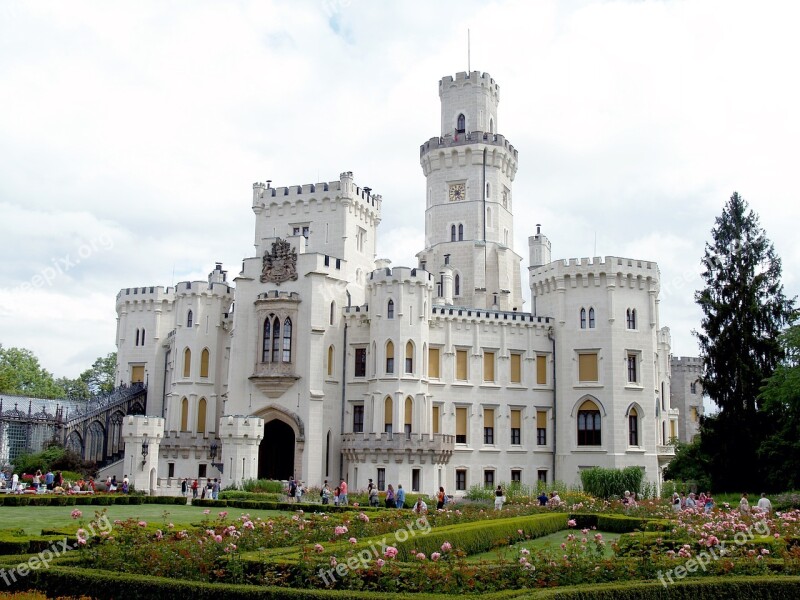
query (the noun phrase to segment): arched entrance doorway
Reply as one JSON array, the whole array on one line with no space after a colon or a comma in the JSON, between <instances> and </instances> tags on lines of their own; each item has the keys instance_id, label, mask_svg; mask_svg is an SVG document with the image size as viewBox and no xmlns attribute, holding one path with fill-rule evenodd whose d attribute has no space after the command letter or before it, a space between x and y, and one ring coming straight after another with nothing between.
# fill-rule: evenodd
<instances>
[{"instance_id":1,"label":"arched entrance doorway","mask_svg":"<svg viewBox=\"0 0 800 600\"><path fill-rule=\"evenodd\" d=\"M294 430L287 424L282 421L275 419L265 424L264 435L259 447L258 479L269 479L286 480L294 474L295 438Z\"/></svg>"}]
</instances>

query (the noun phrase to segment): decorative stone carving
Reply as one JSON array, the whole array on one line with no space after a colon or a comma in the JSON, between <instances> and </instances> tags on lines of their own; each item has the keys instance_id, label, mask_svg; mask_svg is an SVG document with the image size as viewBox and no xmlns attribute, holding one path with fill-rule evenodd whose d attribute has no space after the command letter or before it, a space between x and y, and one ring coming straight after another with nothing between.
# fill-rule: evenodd
<instances>
[{"instance_id":1,"label":"decorative stone carving","mask_svg":"<svg viewBox=\"0 0 800 600\"><path fill-rule=\"evenodd\" d=\"M297 254L295 250L291 248L289 242L278 237L272 245L271 252L265 252L263 259L262 273L260 280L262 283L271 282L278 284L287 281L298 279L297 270Z\"/></svg>"}]
</instances>

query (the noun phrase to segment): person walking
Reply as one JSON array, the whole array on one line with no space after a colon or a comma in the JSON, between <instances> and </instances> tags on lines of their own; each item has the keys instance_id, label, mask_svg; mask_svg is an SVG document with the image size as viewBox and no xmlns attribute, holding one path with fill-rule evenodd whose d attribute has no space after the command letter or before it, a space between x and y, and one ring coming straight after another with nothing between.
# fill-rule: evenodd
<instances>
[{"instance_id":1,"label":"person walking","mask_svg":"<svg viewBox=\"0 0 800 600\"><path fill-rule=\"evenodd\" d=\"M220 487L219 481L216 477L213 481L212 490L212 499L217 500L219 495Z\"/></svg>"},{"instance_id":2,"label":"person walking","mask_svg":"<svg viewBox=\"0 0 800 600\"><path fill-rule=\"evenodd\" d=\"M437 510L443 509L445 502L445 497L446 497L444 488L441 485L437 494L436 493L437 506Z\"/></svg>"},{"instance_id":3,"label":"person walking","mask_svg":"<svg viewBox=\"0 0 800 600\"><path fill-rule=\"evenodd\" d=\"M191 485L193 499L197 499L198 493L198 487L199 487L197 479L194 479Z\"/></svg>"},{"instance_id":4,"label":"person walking","mask_svg":"<svg viewBox=\"0 0 800 600\"><path fill-rule=\"evenodd\" d=\"M340 482L339 491L340 489L339 498L339 506L348 506L348 490L347 483L343 477Z\"/></svg>"},{"instance_id":5,"label":"person walking","mask_svg":"<svg viewBox=\"0 0 800 600\"><path fill-rule=\"evenodd\" d=\"M743 515L750 515L751 510L748 499L748 495L745 493L743 493L739 505L739 512Z\"/></svg>"},{"instance_id":6,"label":"person walking","mask_svg":"<svg viewBox=\"0 0 800 600\"><path fill-rule=\"evenodd\" d=\"M505 500L505 494L500 484L495 491L495 510L500 511L502 510L503 504Z\"/></svg>"},{"instance_id":7,"label":"person walking","mask_svg":"<svg viewBox=\"0 0 800 600\"><path fill-rule=\"evenodd\" d=\"M392 484L388 484L385 500L385 504L386 508L396 508L395 497L395 493Z\"/></svg>"},{"instance_id":8,"label":"person walking","mask_svg":"<svg viewBox=\"0 0 800 600\"><path fill-rule=\"evenodd\" d=\"M772 507L771 502L766 496L763 492L760 499L758 499L757 508L769 515L772 511Z\"/></svg>"},{"instance_id":9,"label":"person walking","mask_svg":"<svg viewBox=\"0 0 800 600\"><path fill-rule=\"evenodd\" d=\"M181 493L184 497L187 495L188 491L188 482L186 478L185 477L182 481L181 486Z\"/></svg>"},{"instance_id":10,"label":"person walking","mask_svg":"<svg viewBox=\"0 0 800 600\"><path fill-rule=\"evenodd\" d=\"M404 508L405 496L405 491L402 486L402 484L398 484L398 488L396 494L396 508Z\"/></svg>"}]
</instances>

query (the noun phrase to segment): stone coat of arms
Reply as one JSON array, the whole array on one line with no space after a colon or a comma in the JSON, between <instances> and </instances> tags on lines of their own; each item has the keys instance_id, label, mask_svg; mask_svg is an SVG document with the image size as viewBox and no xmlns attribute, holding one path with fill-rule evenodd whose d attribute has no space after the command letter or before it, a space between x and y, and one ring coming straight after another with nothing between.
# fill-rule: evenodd
<instances>
[{"instance_id":1,"label":"stone coat of arms","mask_svg":"<svg viewBox=\"0 0 800 600\"><path fill-rule=\"evenodd\" d=\"M272 282L278 284L286 281L298 279L297 270L297 253L291 246L288 241L278 238L273 242L271 252L264 252L262 272L260 279L261 283Z\"/></svg>"}]
</instances>

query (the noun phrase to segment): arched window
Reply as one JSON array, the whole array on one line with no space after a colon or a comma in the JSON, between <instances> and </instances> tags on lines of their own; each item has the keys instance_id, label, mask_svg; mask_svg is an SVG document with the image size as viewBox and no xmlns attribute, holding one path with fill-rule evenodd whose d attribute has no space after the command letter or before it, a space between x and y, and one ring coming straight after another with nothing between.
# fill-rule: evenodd
<instances>
[{"instance_id":1,"label":"arched window","mask_svg":"<svg viewBox=\"0 0 800 600\"><path fill-rule=\"evenodd\" d=\"M407 437L410 438L412 432L413 412L413 402L412 397L408 396L405 401L404 422L404 431Z\"/></svg>"},{"instance_id":2,"label":"arched window","mask_svg":"<svg viewBox=\"0 0 800 600\"><path fill-rule=\"evenodd\" d=\"M145 342L145 330L143 327L141 330L141 335L140 344L143 346Z\"/></svg>"},{"instance_id":3,"label":"arched window","mask_svg":"<svg viewBox=\"0 0 800 600\"><path fill-rule=\"evenodd\" d=\"M384 404L384 432L392 434L393 412L393 402L391 396L386 396Z\"/></svg>"},{"instance_id":4,"label":"arched window","mask_svg":"<svg viewBox=\"0 0 800 600\"><path fill-rule=\"evenodd\" d=\"M188 400L185 396L181 401L181 416L180 431L188 431L188 413L189 411Z\"/></svg>"},{"instance_id":5,"label":"arched window","mask_svg":"<svg viewBox=\"0 0 800 600\"><path fill-rule=\"evenodd\" d=\"M394 319L394 303L392 299L389 299L387 305L387 318L390 319Z\"/></svg>"},{"instance_id":6,"label":"arched window","mask_svg":"<svg viewBox=\"0 0 800 600\"><path fill-rule=\"evenodd\" d=\"M494 129L493 118L490 118L489 127L489 132L493 134L494 133Z\"/></svg>"},{"instance_id":7,"label":"arched window","mask_svg":"<svg viewBox=\"0 0 800 600\"><path fill-rule=\"evenodd\" d=\"M637 328L636 319L636 309L629 308L626 313L626 317L627 329L635 330Z\"/></svg>"},{"instance_id":8,"label":"arched window","mask_svg":"<svg viewBox=\"0 0 800 600\"><path fill-rule=\"evenodd\" d=\"M595 312L594 308L590 308L589 311L589 328L595 328Z\"/></svg>"},{"instance_id":9,"label":"arched window","mask_svg":"<svg viewBox=\"0 0 800 600\"><path fill-rule=\"evenodd\" d=\"M492 215L491 208L487 208L486 210L485 223L487 228L491 228L492 226Z\"/></svg>"},{"instance_id":10,"label":"arched window","mask_svg":"<svg viewBox=\"0 0 800 600\"><path fill-rule=\"evenodd\" d=\"M406 346L405 365L405 371L408 375L413 373L413 365L414 349L413 345L411 341L409 341Z\"/></svg>"},{"instance_id":11,"label":"arched window","mask_svg":"<svg viewBox=\"0 0 800 600\"><path fill-rule=\"evenodd\" d=\"M207 402L205 398L201 398L198 403L197 422L197 433L205 433L206 429L206 422Z\"/></svg>"},{"instance_id":12,"label":"arched window","mask_svg":"<svg viewBox=\"0 0 800 600\"><path fill-rule=\"evenodd\" d=\"M93 421L88 428L87 437L86 460L97 462L102 462L104 458L104 452L105 430L102 424L98 421Z\"/></svg>"},{"instance_id":13,"label":"arched window","mask_svg":"<svg viewBox=\"0 0 800 600\"><path fill-rule=\"evenodd\" d=\"M207 348L201 352L200 375L201 378L208 378L209 374L209 360L210 354Z\"/></svg>"},{"instance_id":14,"label":"arched window","mask_svg":"<svg viewBox=\"0 0 800 600\"><path fill-rule=\"evenodd\" d=\"M328 349L327 372L329 377L333 375L334 365L334 358L335 356L334 351L334 347L332 344Z\"/></svg>"},{"instance_id":15,"label":"arched window","mask_svg":"<svg viewBox=\"0 0 800 600\"><path fill-rule=\"evenodd\" d=\"M271 319L267 318L264 323L263 330L262 362L269 362L271 343Z\"/></svg>"},{"instance_id":16,"label":"arched window","mask_svg":"<svg viewBox=\"0 0 800 600\"><path fill-rule=\"evenodd\" d=\"M629 412L628 417L629 439L629 446L639 446L639 440L638 415L636 408L632 407Z\"/></svg>"},{"instance_id":17,"label":"arched window","mask_svg":"<svg viewBox=\"0 0 800 600\"><path fill-rule=\"evenodd\" d=\"M139 346L140 333L138 328L136 329L135 346Z\"/></svg>"},{"instance_id":18,"label":"arched window","mask_svg":"<svg viewBox=\"0 0 800 600\"><path fill-rule=\"evenodd\" d=\"M581 308L580 313L580 326L581 330L586 328L586 310L585 308Z\"/></svg>"},{"instance_id":19,"label":"arched window","mask_svg":"<svg viewBox=\"0 0 800 600\"><path fill-rule=\"evenodd\" d=\"M466 128L465 121L466 121L465 117L466 116L462 113L458 115L456 129L457 133L464 133Z\"/></svg>"},{"instance_id":20,"label":"arched window","mask_svg":"<svg viewBox=\"0 0 800 600\"><path fill-rule=\"evenodd\" d=\"M586 400L580 407L578 411L578 421L577 425L578 443L579 446L597 446L601 445L601 417L600 412L596 404L590 400Z\"/></svg>"},{"instance_id":21,"label":"arched window","mask_svg":"<svg viewBox=\"0 0 800 600\"><path fill-rule=\"evenodd\" d=\"M394 346L392 341L388 341L386 345L386 374L394 374Z\"/></svg>"},{"instance_id":22,"label":"arched window","mask_svg":"<svg viewBox=\"0 0 800 600\"><path fill-rule=\"evenodd\" d=\"M486 198L489 199L491 198L491 192L490 183L487 182L486 185Z\"/></svg>"},{"instance_id":23,"label":"arched window","mask_svg":"<svg viewBox=\"0 0 800 600\"><path fill-rule=\"evenodd\" d=\"M459 224L458 227L458 239L459 241L463 241L464 228L463 224Z\"/></svg>"},{"instance_id":24,"label":"arched window","mask_svg":"<svg viewBox=\"0 0 800 600\"><path fill-rule=\"evenodd\" d=\"M271 361L277 363L280 359L280 344L281 340L280 335L280 323L279 318L275 317L272 322L272 344Z\"/></svg>"},{"instance_id":25,"label":"arched window","mask_svg":"<svg viewBox=\"0 0 800 600\"><path fill-rule=\"evenodd\" d=\"M187 314L187 328L191 328L193 325L193 311L189 310Z\"/></svg>"},{"instance_id":26,"label":"arched window","mask_svg":"<svg viewBox=\"0 0 800 600\"><path fill-rule=\"evenodd\" d=\"M455 225L451 225L451 241L455 241L457 240L456 233L456 227Z\"/></svg>"},{"instance_id":27,"label":"arched window","mask_svg":"<svg viewBox=\"0 0 800 600\"><path fill-rule=\"evenodd\" d=\"M460 274L456 273L454 277L454 296L460 296Z\"/></svg>"},{"instance_id":28,"label":"arched window","mask_svg":"<svg viewBox=\"0 0 800 600\"><path fill-rule=\"evenodd\" d=\"M292 335L292 324L291 319L287 317L284 322L283 335L283 352L282 361L285 363L291 363Z\"/></svg>"},{"instance_id":29,"label":"arched window","mask_svg":"<svg viewBox=\"0 0 800 600\"><path fill-rule=\"evenodd\" d=\"M332 301L330 305L330 309L329 324L332 325L334 324L335 306L335 302Z\"/></svg>"},{"instance_id":30,"label":"arched window","mask_svg":"<svg viewBox=\"0 0 800 600\"><path fill-rule=\"evenodd\" d=\"M187 347L184 352L184 362L183 377L186 378L190 377L191 371L191 350Z\"/></svg>"}]
</instances>

